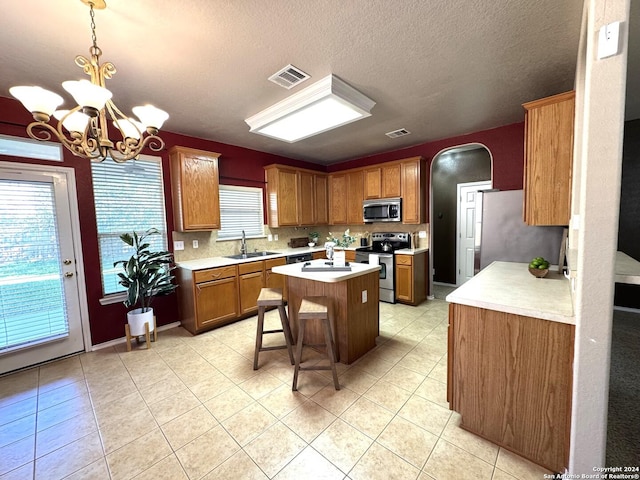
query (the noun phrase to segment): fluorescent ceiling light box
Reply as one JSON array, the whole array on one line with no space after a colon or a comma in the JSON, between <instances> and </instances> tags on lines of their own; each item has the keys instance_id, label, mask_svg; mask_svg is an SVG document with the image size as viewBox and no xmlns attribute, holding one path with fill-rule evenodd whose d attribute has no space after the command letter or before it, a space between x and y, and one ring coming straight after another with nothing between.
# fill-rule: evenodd
<instances>
[{"instance_id":1,"label":"fluorescent ceiling light box","mask_svg":"<svg viewBox=\"0 0 640 480\"><path fill-rule=\"evenodd\" d=\"M250 127L251 132L263 135L290 143L298 141L369 116L375 102L344 82L334 75L329 75L306 88L245 120Z\"/></svg>"}]
</instances>

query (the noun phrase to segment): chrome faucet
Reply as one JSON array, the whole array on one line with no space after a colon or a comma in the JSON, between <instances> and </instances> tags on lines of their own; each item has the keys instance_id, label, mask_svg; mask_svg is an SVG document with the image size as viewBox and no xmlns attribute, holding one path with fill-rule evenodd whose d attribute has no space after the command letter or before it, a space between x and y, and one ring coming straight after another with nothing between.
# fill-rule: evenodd
<instances>
[{"instance_id":1,"label":"chrome faucet","mask_svg":"<svg viewBox=\"0 0 640 480\"><path fill-rule=\"evenodd\" d=\"M244 255L248 254L247 253L247 248L245 232L246 231L242 230L242 236L240 253Z\"/></svg>"}]
</instances>

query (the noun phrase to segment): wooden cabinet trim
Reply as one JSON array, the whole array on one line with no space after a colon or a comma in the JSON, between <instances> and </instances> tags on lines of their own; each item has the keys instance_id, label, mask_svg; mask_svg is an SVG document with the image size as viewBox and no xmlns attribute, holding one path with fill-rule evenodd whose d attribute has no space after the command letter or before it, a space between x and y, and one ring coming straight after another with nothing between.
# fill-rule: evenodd
<instances>
[{"instance_id":1,"label":"wooden cabinet trim","mask_svg":"<svg viewBox=\"0 0 640 480\"><path fill-rule=\"evenodd\" d=\"M243 263L238 264L238 274L243 275L256 272L263 271L265 267L264 261L257 261L253 262L249 262Z\"/></svg>"},{"instance_id":2,"label":"wooden cabinet trim","mask_svg":"<svg viewBox=\"0 0 640 480\"><path fill-rule=\"evenodd\" d=\"M209 269L194 271L193 274L195 283L199 283L233 277L237 275L236 265L231 265L233 266L228 266Z\"/></svg>"}]
</instances>

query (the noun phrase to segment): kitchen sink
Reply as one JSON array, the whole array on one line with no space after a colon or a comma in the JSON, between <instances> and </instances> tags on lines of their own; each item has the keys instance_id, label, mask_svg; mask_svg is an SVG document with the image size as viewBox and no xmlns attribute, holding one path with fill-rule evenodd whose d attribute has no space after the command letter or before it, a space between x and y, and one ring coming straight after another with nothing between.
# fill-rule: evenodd
<instances>
[{"instance_id":1,"label":"kitchen sink","mask_svg":"<svg viewBox=\"0 0 640 480\"><path fill-rule=\"evenodd\" d=\"M244 254L240 254L225 256L225 258L236 259L245 259L265 256L278 254L278 252L275 252L264 251L260 252L251 252Z\"/></svg>"}]
</instances>

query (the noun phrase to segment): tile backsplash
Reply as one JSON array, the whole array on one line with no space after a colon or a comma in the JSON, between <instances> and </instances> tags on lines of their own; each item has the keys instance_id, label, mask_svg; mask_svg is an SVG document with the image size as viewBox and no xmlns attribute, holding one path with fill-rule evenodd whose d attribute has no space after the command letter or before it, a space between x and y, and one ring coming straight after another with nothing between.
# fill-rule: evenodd
<instances>
[{"instance_id":1,"label":"tile backsplash","mask_svg":"<svg viewBox=\"0 0 640 480\"><path fill-rule=\"evenodd\" d=\"M389 231L408 232L413 234L413 245L422 248L428 247L429 224L392 226L381 223L366 225L355 225L351 226L343 225L312 227L288 227L274 228L264 227L265 238L248 238L246 242L249 252L289 248L289 242L291 238L308 237L309 233L314 231L319 233L319 243L323 245L330 231L335 236L341 235L348 227L352 236L356 237L356 241L352 246L359 246L361 237L374 232L384 232ZM240 253L240 240L231 240L217 241L217 231L189 232L181 232L173 231L173 241L183 241L185 249L174 252L175 262L220 256L232 255ZM278 240L268 241L267 235L278 235ZM419 238L418 231L426 231L426 238ZM198 240L198 248L193 248L193 240Z\"/></svg>"}]
</instances>

